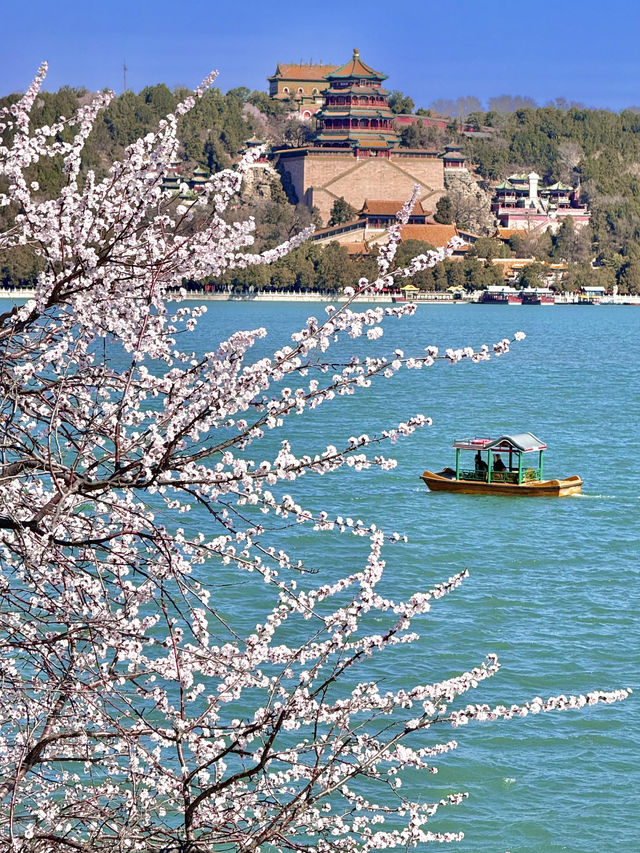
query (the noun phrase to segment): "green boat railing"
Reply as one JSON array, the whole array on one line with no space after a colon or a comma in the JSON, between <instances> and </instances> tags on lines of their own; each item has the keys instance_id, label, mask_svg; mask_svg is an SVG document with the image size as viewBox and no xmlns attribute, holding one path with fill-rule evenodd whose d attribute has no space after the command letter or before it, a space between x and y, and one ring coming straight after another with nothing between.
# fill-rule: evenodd
<instances>
[{"instance_id":1,"label":"green boat railing","mask_svg":"<svg viewBox=\"0 0 640 853\"><path fill-rule=\"evenodd\" d=\"M474 447L472 442L467 442L463 447L454 445L456 449L455 472L455 480L461 480L490 483L506 483L521 484L531 482L543 481L543 455L544 445L539 445L537 467L526 466L525 455L528 451L523 451L508 444L505 448L504 443L508 438L506 435L503 439L490 443L487 449L487 463L482 458L483 449L478 444ZM474 462L474 469L462 469L461 464L461 449L477 450ZM508 454L508 464L506 468L498 453L498 449L502 454ZM501 466L501 470L494 470L496 462Z\"/></svg>"},{"instance_id":2,"label":"green boat railing","mask_svg":"<svg viewBox=\"0 0 640 853\"><path fill-rule=\"evenodd\" d=\"M491 482L496 483L521 483L538 481L542 479L542 469L529 467L522 470L522 479L520 480L518 471L491 471ZM459 473L457 479L480 482L488 482L488 475L486 471L467 470L459 469Z\"/></svg>"},{"instance_id":3,"label":"green boat railing","mask_svg":"<svg viewBox=\"0 0 640 853\"><path fill-rule=\"evenodd\" d=\"M466 470L460 469L458 479L469 480L483 482L487 481L487 471L484 472L472 470Z\"/></svg>"}]
</instances>

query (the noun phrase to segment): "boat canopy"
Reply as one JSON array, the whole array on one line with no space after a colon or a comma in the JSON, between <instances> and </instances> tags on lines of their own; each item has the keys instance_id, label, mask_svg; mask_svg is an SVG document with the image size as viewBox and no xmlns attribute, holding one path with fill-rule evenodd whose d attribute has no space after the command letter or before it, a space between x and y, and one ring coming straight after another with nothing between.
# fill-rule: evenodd
<instances>
[{"instance_id":1,"label":"boat canopy","mask_svg":"<svg viewBox=\"0 0 640 853\"><path fill-rule=\"evenodd\" d=\"M485 438L462 439L454 441L452 446L457 449L470 450L489 450L507 452L511 449L524 453L536 451L542 451L546 449L546 445L533 434L528 432L511 435L504 435L497 439Z\"/></svg>"},{"instance_id":2,"label":"boat canopy","mask_svg":"<svg viewBox=\"0 0 640 853\"><path fill-rule=\"evenodd\" d=\"M519 289L506 285L489 285L486 289L487 292L491 294L518 294L521 292Z\"/></svg>"}]
</instances>

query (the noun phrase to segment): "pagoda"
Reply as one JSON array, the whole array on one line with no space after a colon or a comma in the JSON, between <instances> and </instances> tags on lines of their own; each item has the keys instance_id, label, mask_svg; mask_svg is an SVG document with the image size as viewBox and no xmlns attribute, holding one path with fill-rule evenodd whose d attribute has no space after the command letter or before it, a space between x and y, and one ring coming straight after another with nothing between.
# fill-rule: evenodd
<instances>
[{"instance_id":1,"label":"pagoda","mask_svg":"<svg viewBox=\"0 0 640 853\"><path fill-rule=\"evenodd\" d=\"M324 73L323 106L315 116L316 134L309 143L294 147L282 145L271 149L270 157L293 204L302 203L312 209L316 208L322 223L329 221L334 204L342 198L356 210L361 210L369 199L396 205L397 200L410 198L416 187L424 210L433 210L437 201L444 193L444 161L436 150L402 148L395 126L396 117L388 105L389 92L382 87L387 76L364 64L356 48L349 62L329 69Z\"/></svg>"},{"instance_id":2,"label":"pagoda","mask_svg":"<svg viewBox=\"0 0 640 853\"><path fill-rule=\"evenodd\" d=\"M352 60L324 75L330 87L323 91L324 105L316 115L317 127L315 142L317 146L355 149L362 152L388 150L398 147L399 138L394 126L394 115L386 101L390 93L381 87L387 76L371 68L361 60L358 49L354 49Z\"/></svg>"}]
</instances>

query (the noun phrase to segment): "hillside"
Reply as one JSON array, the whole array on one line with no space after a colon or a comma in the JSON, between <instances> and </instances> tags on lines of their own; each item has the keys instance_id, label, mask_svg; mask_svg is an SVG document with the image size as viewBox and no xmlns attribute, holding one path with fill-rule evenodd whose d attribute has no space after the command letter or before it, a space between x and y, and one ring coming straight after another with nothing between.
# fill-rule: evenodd
<instances>
[{"instance_id":1,"label":"hillside","mask_svg":"<svg viewBox=\"0 0 640 853\"><path fill-rule=\"evenodd\" d=\"M539 239L518 238L512 241L510 252L546 260L564 260L571 264L566 286L575 288L587 277L598 276L607 287L618 284L622 291L640 292L640 115L630 110L617 113L602 110L542 108L531 107L503 115L492 112L473 113L466 121L494 129L492 135L479 138L462 133L458 137L476 180L486 188L514 172L535 170L548 182L559 180L580 187L582 197L592 208L592 227L588 233L547 235ZM198 165L212 171L234 164L247 139L255 135L282 144L300 145L309 137L308 126L287 117L287 106L269 99L267 95L240 87L225 93L212 88L180 122L181 147L177 155L181 175L189 176ZM99 119L84 151L84 167L95 169L99 177L128 144L151 130L186 95L186 90L171 90L161 83L135 94L131 90L114 99ZM275 244L312 220L311 211L291 205L274 175L269 186L257 196L247 195L235 215L257 214L259 247ZM69 115L92 96L88 91L65 87L54 93L40 94L32 119L38 125L51 124L59 115ZM29 282L37 275L37 261L28 249L22 248L0 258L0 281ZM39 164L32 173L45 197L57 194L64 180L55 158ZM316 250L304 253L306 272L275 272L268 283L256 282L257 286L291 286L292 277L298 284L319 271ZM460 272L435 275L436 287L462 279ZM342 258L339 265L348 264L337 277L340 281L351 274L352 260ZM463 275L466 282L478 272L475 258ZM7 227L10 211L0 210L0 228ZM0 106L11 104L20 96L14 94L0 99ZM432 134L425 135L424 145L433 145ZM431 279L428 275L421 286L430 286ZM598 266L595 271L590 264L596 257ZM448 128L449 139L454 133L453 125Z\"/></svg>"},{"instance_id":2,"label":"hillside","mask_svg":"<svg viewBox=\"0 0 640 853\"><path fill-rule=\"evenodd\" d=\"M511 114L477 113L472 117L481 124L496 128L492 138L465 138L464 151L481 179L500 180L515 172L535 170L549 183L559 180L580 187L582 198L591 208L592 252L623 288L637 292L640 288L640 114L629 110L618 113L580 108L564 110L545 107L519 110Z\"/></svg>"}]
</instances>

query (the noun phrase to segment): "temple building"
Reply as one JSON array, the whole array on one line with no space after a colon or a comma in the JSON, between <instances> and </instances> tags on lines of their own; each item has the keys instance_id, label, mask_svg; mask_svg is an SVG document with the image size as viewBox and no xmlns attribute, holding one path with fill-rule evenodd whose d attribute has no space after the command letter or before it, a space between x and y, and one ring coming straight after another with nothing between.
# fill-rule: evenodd
<instances>
[{"instance_id":1,"label":"temple building","mask_svg":"<svg viewBox=\"0 0 640 853\"><path fill-rule=\"evenodd\" d=\"M334 202L342 197L358 211L362 208L367 198L395 200L409 198L416 183L419 188L419 199L423 206L433 210L437 201L444 193L444 163L437 151L403 148L394 125L394 116L388 105L389 92L381 86L386 77L363 62L356 48L350 61L326 72L321 90L323 104L316 117L316 133L311 143L300 148L279 148L273 150L274 161L292 200L318 209L323 222L328 221Z\"/></svg>"},{"instance_id":2,"label":"temple building","mask_svg":"<svg viewBox=\"0 0 640 853\"><path fill-rule=\"evenodd\" d=\"M366 199L359 216L365 219L368 227L375 229L385 229L397 222L397 215L406 200L372 200ZM418 200L408 219L408 224L425 224L430 213Z\"/></svg>"},{"instance_id":3,"label":"temple building","mask_svg":"<svg viewBox=\"0 0 640 853\"><path fill-rule=\"evenodd\" d=\"M367 199L353 220L316 231L311 238L313 242L320 245L336 242L344 246L350 254L357 255L367 254L375 248L385 244L389 238L387 230L389 226L397 221L396 215L405 202L401 199L384 201ZM411 213L408 223L401 227L401 240L416 240L430 244L434 247L445 245L455 236L461 236L455 224L441 224L427 221L431 213L418 202ZM454 252L454 256L462 258L469 246L463 246Z\"/></svg>"},{"instance_id":4,"label":"temple building","mask_svg":"<svg viewBox=\"0 0 640 853\"><path fill-rule=\"evenodd\" d=\"M580 203L579 189L559 182L549 185L541 184L539 175L534 172L528 174L513 174L495 187L491 209L495 214L502 229L525 230L556 231L566 217L571 217L576 228L584 227L589 224L591 214L586 205Z\"/></svg>"},{"instance_id":5,"label":"temple building","mask_svg":"<svg viewBox=\"0 0 640 853\"><path fill-rule=\"evenodd\" d=\"M462 151L462 147L458 145L448 144L445 148L444 154L441 155L444 162L445 173L450 172L454 173L467 171L465 156Z\"/></svg>"},{"instance_id":6,"label":"temple building","mask_svg":"<svg viewBox=\"0 0 640 853\"><path fill-rule=\"evenodd\" d=\"M301 118L305 120L309 119L319 110L323 103L321 92L326 86L325 76L336 69L336 65L329 65L309 63L291 64L278 63L276 70L273 75L267 78L269 85L269 96L277 100L291 101L295 106Z\"/></svg>"},{"instance_id":7,"label":"temple building","mask_svg":"<svg viewBox=\"0 0 640 853\"><path fill-rule=\"evenodd\" d=\"M211 176L210 172L199 165L193 171L191 177L185 177L181 175L180 170L186 164L178 160L174 160L170 163L167 173L162 182L161 186L163 190L168 191L181 199L190 201L195 199L202 190L204 185L210 180Z\"/></svg>"}]
</instances>

